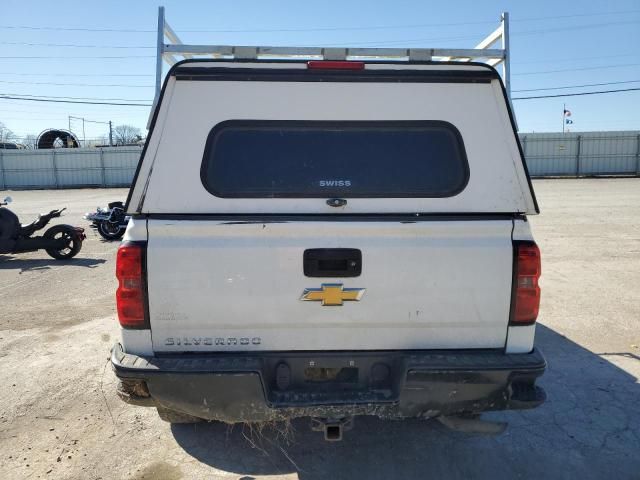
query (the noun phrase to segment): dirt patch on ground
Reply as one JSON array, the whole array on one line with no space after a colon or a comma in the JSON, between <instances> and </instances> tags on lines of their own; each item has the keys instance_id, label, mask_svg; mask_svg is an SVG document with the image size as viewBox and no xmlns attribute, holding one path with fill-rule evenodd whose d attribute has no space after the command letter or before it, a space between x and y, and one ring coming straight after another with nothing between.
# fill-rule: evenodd
<instances>
[{"instance_id":1,"label":"dirt patch on ground","mask_svg":"<svg viewBox=\"0 0 640 480\"><path fill-rule=\"evenodd\" d=\"M180 468L169 464L165 462L160 461L150 464L130 479L133 480L179 480L183 477Z\"/></svg>"}]
</instances>

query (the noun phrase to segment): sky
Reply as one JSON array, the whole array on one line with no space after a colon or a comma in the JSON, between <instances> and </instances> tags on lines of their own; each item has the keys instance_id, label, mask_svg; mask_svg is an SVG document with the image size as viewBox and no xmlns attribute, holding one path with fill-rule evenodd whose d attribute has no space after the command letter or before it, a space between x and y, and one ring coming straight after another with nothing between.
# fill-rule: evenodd
<instances>
[{"instance_id":1,"label":"sky","mask_svg":"<svg viewBox=\"0 0 640 480\"><path fill-rule=\"evenodd\" d=\"M619 93L525 100L518 97L640 88L640 0L524 1L487 0L443 1L314 1L191 1L165 0L161 2L142 0L79 1L57 0L53 9L50 1L0 0L0 94L130 100L136 103L150 103L154 97L155 49L158 5L165 5L167 21L185 43L235 45L472 48L498 25L501 11L510 12L513 105L521 132L553 132L562 131L564 103L572 113L571 131L640 130L640 90ZM82 121L68 117L86 118L84 138L98 138L109 132L104 122L135 125L145 133L149 107L88 105L0 99L0 121L18 135L37 134L47 128L69 128L82 139ZM565 89L557 88L587 84L607 84Z\"/></svg>"}]
</instances>

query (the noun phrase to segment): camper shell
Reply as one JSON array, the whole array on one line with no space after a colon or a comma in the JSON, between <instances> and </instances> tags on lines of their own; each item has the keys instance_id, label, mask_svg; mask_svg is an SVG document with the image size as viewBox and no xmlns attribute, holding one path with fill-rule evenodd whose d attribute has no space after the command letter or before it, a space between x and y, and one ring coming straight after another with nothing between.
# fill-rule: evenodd
<instances>
[{"instance_id":1,"label":"camper shell","mask_svg":"<svg viewBox=\"0 0 640 480\"><path fill-rule=\"evenodd\" d=\"M363 60L330 61L325 60L185 60L171 67L163 86L125 208L132 217L118 259L118 301L122 338L112 351L112 364L121 382L120 395L132 404L156 406L168 421L220 420L231 423L312 416L326 425L342 425L354 415L365 414L388 418L461 416L489 410L532 408L544 402L544 391L534 383L547 365L533 341L539 302L540 257L526 217L539 212L504 86L495 69L482 63Z\"/></svg>"}]
</instances>

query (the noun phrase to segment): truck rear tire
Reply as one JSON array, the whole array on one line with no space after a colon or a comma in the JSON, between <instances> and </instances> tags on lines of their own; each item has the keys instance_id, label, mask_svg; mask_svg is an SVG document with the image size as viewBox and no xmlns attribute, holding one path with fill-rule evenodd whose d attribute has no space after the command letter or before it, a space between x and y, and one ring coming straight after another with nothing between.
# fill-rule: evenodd
<instances>
[{"instance_id":1,"label":"truck rear tire","mask_svg":"<svg viewBox=\"0 0 640 480\"><path fill-rule=\"evenodd\" d=\"M121 228L119 224L110 222L108 220L104 220L97 223L97 230L101 237L108 241L119 240L123 237L125 232L125 228Z\"/></svg>"},{"instance_id":2,"label":"truck rear tire","mask_svg":"<svg viewBox=\"0 0 640 480\"><path fill-rule=\"evenodd\" d=\"M164 421L173 424L186 424L199 423L203 421L203 419L196 417L183 413L168 409L164 407L158 406L157 410L159 417Z\"/></svg>"}]
</instances>

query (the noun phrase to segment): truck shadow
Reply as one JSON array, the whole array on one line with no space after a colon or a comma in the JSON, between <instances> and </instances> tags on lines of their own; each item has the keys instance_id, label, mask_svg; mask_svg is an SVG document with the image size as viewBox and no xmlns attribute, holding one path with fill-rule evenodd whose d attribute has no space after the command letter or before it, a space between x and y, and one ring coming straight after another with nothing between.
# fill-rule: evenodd
<instances>
[{"instance_id":1,"label":"truck shadow","mask_svg":"<svg viewBox=\"0 0 640 480\"><path fill-rule=\"evenodd\" d=\"M0 270L20 270L20 274L27 271L47 270L53 267L61 266L94 268L101 264L106 263L105 259L80 258L76 257L69 260L58 260L51 258L20 258L19 256L7 255L0 255Z\"/></svg>"},{"instance_id":2,"label":"truck shadow","mask_svg":"<svg viewBox=\"0 0 640 480\"><path fill-rule=\"evenodd\" d=\"M640 466L640 385L636 376L640 376L638 352L614 352L594 354L543 325L538 325L537 342L550 364L540 383L547 391L548 400L542 407L529 411L488 413L486 418L510 422L507 432L495 437L465 434L451 431L432 420L383 421L372 417L357 418L353 430L345 433L344 441L337 443L324 442L322 434L309 430L309 419L295 419L288 428L282 425L267 427L260 431L247 425L228 426L220 423L172 425L172 432L179 445L194 458L215 468L243 476L297 473L299 479L328 479L351 478L363 479L486 478L538 478L544 476L555 478L637 478ZM634 372L635 376L616 365L614 361Z\"/></svg>"}]
</instances>

